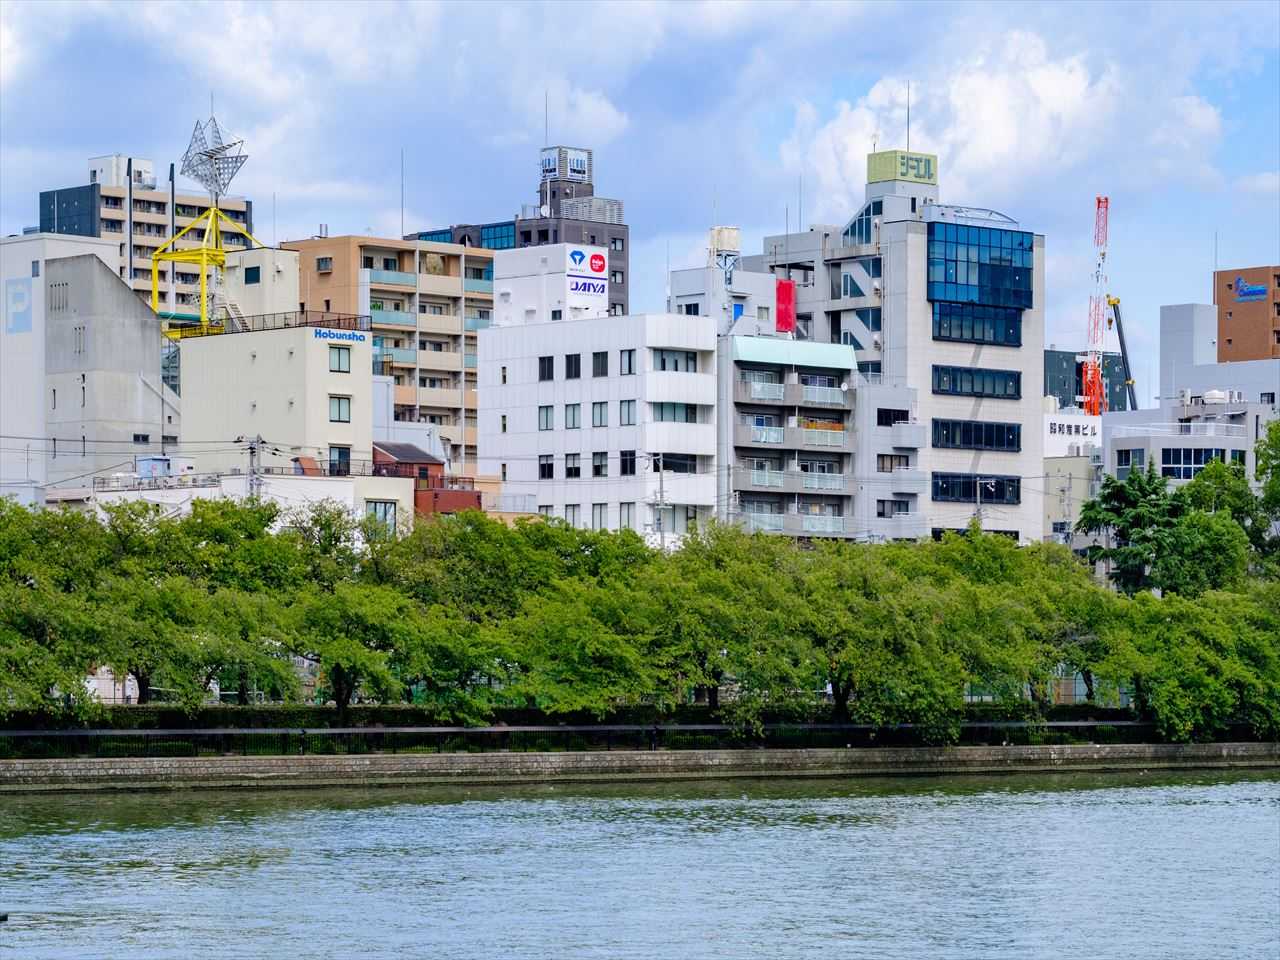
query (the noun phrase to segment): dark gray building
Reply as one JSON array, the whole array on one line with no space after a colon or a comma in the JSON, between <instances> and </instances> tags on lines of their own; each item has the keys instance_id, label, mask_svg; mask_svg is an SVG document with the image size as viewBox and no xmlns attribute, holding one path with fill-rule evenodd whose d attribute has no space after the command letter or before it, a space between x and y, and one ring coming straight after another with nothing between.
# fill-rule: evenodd
<instances>
[{"instance_id":1,"label":"dark gray building","mask_svg":"<svg viewBox=\"0 0 1280 960\"><path fill-rule=\"evenodd\" d=\"M1060 407L1073 407L1082 405L1075 399L1083 394L1082 377L1082 362L1077 359L1078 353L1074 351L1059 350L1051 347L1044 350L1044 394L1057 398ZM1120 353L1103 353L1102 370L1108 411L1123 411L1129 409L1127 399L1122 359Z\"/></svg>"},{"instance_id":2,"label":"dark gray building","mask_svg":"<svg viewBox=\"0 0 1280 960\"><path fill-rule=\"evenodd\" d=\"M592 150L557 145L542 150L537 204L522 206L520 215L509 220L478 224L461 224L410 234L406 239L466 244L491 249L504 249L560 243L576 243L605 247L609 252L609 311L615 314L629 313L629 229L624 220L623 201L595 196Z\"/></svg>"}]
</instances>

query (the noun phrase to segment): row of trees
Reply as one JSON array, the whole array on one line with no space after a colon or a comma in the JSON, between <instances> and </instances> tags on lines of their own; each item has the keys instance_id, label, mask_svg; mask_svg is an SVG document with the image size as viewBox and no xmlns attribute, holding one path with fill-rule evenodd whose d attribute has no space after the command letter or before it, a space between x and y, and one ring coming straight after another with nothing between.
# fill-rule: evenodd
<instances>
[{"instance_id":1,"label":"row of trees","mask_svg":"<svg viewBox=\"0 0 1280 960\"><path fill-rule=\"evenodd\" d=\"M691 537L673 554L651 551L635 534L586 531L539 520L508 526L475 513L439 519L398 537L356 526L342 510L322 507L284 518L269 504L197 500L186 518L168 518L140 503L111 508L104 521L70 511L30 511L0 500L0 711L93 712L83 678L102 664L135 678L142 703L158 688L194 709L215 683L246 701L250 688L287 700L299 697L298 661L318 666L321 697L344 709L355 700L419 704L431 719L480 723L504 707L602 716L636 703L665 711L694 698L730 719L750 724L766 716L926 724L942 742L952 737L974 690L1003 703L1050 704L1053 676L1078 672L1095 704L1117 703L1122 691L1172 739L1210 737L1232 721L1248 721L1261 736L1280 732L1280 582L1265 576L1264 547L1250 548L1243 568L1224 571L1195 559L1198 572L1161 580L1163 597L1145 589L1181 541L1160 540L1154 564L1115 558L1119 592L1106 588L1066 547L1026 546L975 531L936 543L873 545L837 543L811 545L717 526ZM1178 518L1203 514L1215 528L1223 515L1182 504ZM1137 473L1122 485L1134 497L1149 478ZM1113 541L1131 545L1138 537L1128 528Z\"/></svg>"}]
</instances>

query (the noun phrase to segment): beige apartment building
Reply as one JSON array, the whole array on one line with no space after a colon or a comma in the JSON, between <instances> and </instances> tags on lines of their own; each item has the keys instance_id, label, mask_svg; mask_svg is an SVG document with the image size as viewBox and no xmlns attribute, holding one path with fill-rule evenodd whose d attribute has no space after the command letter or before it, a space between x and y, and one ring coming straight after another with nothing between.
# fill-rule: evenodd
<instances>
[{"instance_id":1,"label":"beige apartment building","mask_svg":"<svg viewBox=\"0 0 1280 960\"><path fill-rule=\"evenodd\" d=\"M394 378L394 417L400 421L434 424L460 474L474 475L477 455L476 332L490 325L493 306L493 251L449 243L354 236L322 237L283 243L281 248L299 251L299 309L371 316L372 372Z\"/></svg>"},{"instance_id":2,"label":"beige apartment building","mask_svg":"<svg viewBox=\"0 0 1280 960\"><path fill-rule=\"evenodd\" d=\"M39 198L40 232L116 239L121 260L120 275L138 294L149 300L151 291L151 257L160 246L206 212L211 201L207 194L177 193L171 164L168 181L158 185L151 160L114 154L89 159L89 182L82 186L42 191ZM191 264L164 264L159 269L160 312L173 314L175 319L199 319L199 269ZM221 197L218 206L227 216L253 233L252 202L246 198ZM229 252L246 249L248 242L240 233L224 229L222 240ZM200 228L176 243L178 250L199 247L205 232Z\"/></svg>"}]
</instances>

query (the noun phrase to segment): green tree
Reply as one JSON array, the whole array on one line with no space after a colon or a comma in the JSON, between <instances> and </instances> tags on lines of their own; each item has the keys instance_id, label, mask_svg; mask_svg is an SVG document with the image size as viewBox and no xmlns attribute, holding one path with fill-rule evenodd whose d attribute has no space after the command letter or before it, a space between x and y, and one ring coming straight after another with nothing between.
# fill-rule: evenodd
<instances>
[{"instance_id":1,"label":"green tree","mask_svg":"<svg viewBox=\"0 0 1280 960\"><path fill-rule=\"evenodd\" d=\"M1130 471L1124 482L1105 475L1098 495L1084 504L1076 530L1088 534L1104 533L1106 540L1103 546L1091 548L1091 559L1107 561L1111 564L1110 576L1120 589L1129 594L1152 588L1151 571L1157 559L1167 548L1172 529L1183 512L1183 505L1169 494L1165 481L1149 463L1146 471Z\"/></svg>"},{"instance_id":2,"label":"green tree","mask_svg":"<svg viewBox=\"0 0 1280 960\"><path fill-rule=\"evenodd\" d=\"M1263 505L1262 499L1253 492L1242 464L1236 463L1226 464L1216 459L1204 467L1191 481L1176 491L1175 495L1190 508L1206 513L1224 512L1243 529L1252 548L1260 553L1266 550L1271 519Z\"/></svg>"},{"instance_id":3,"label":"green tree","mask_svg":"<svg viewBox=\"0 0 1280 960\"><path fill-rule=\"evenodd\" d=\"M1225 512L1210 514L1194 510L1182 515L1165 538L1163 548L1155 558L1151 573L1151 582L1163 591L1194 597L1207 590L1234 588L1242 582L1248 568L1249 542L1243 529Z\"/></svg>"}]
</instances>

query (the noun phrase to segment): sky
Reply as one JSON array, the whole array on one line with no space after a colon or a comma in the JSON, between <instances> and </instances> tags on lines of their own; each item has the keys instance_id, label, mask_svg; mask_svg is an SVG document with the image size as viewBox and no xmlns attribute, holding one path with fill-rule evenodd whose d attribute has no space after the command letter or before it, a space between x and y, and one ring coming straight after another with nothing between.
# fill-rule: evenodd
<instances>
[{"instance_id":1,"label":"sky","mask_svg":"<svg viewBox=\"0 0 1280 960\"><path fill-rule=\"evenodd\" d=\"M906 146L909 84L911 149L939 154L940 201L995 208L1046 237L1046 343L1082 348L1093 269L1094 196L1111 197L1110 288L1122 300L1140 398L1150 399L1157 374L1159 305L1210 301L1214 256L1222 267L1280 263L1280 3L1035 3L511 3L131 3L4 0L0 7L0 235L37 223L37 192L87 182L87 157L117 152L153 159L158 173L184 152L195 120L214 111L223 127L244 138L249 159L231 189L255 202L255 234L267 244L310 236L325 222L331 234L401 235L400 161L405 154L405 231L507 218L535 198L545 122L550 142L594 149L596 194L623 199L630 228L632 312L663 309L666 269L702 263L709 225L741 226L745 252L759 252L761 238L798 222L844 225L862 203L867 152Z\"/></svg>"}]
</instances>

